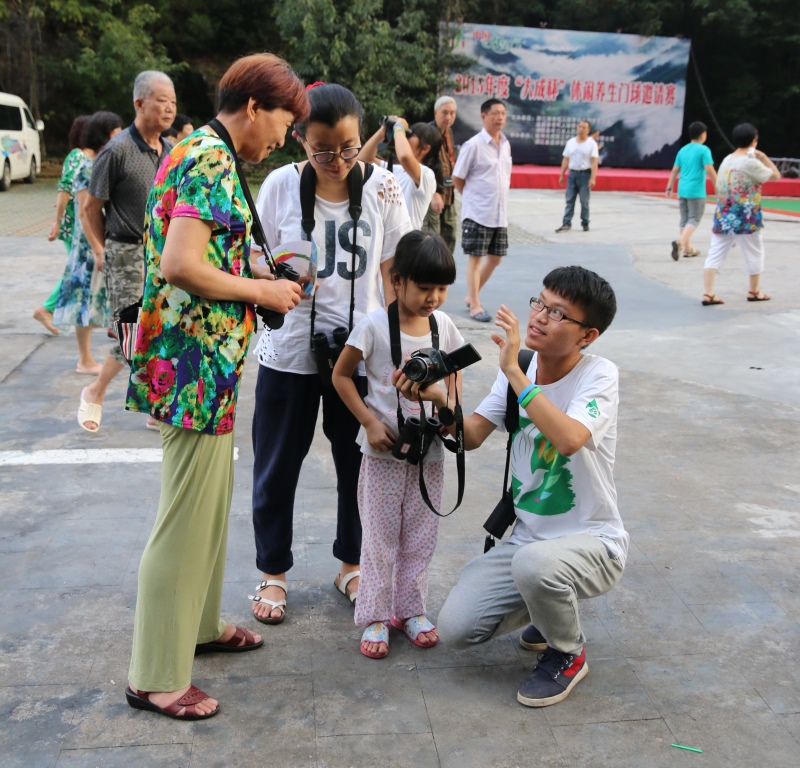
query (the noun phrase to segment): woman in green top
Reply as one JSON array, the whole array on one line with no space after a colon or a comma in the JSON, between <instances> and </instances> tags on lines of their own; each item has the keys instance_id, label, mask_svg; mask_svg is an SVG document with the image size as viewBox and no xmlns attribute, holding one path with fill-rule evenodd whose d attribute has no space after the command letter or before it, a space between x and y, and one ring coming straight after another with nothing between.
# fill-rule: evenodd
<instances>
[{"instance_id":1,"label":"woman in green top","mask_svg":"<svg viewBox=\"0 0 800 768\"><path fill-rule=\"evenodd\" d=\"M70 150L64 161L61 176L57 186L56 215L47 241L61 240L65 245L69 254L72 242L73 226L75 218L74 199L72 187L74 175L84 157L83 152L82 136L90 117L88 114L74 118L69 134L69 142ZM59 281L46 301L35 310L33 317L41 323L53 334L59 335L59 329L52 323L53 315L61 288L61 281Z\"/></svg>"}]
</instances>

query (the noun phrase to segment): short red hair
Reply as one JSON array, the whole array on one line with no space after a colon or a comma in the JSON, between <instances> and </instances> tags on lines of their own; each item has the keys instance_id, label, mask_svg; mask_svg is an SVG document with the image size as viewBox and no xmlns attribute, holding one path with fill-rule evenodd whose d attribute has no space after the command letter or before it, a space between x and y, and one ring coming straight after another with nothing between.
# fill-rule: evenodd
<instances>
[{"instance_id":1,"label":"short red hair","mask_svg":"<svg viewBox=\"0 0 800 768\"><path fill-rule=\"evenodd\" d=\"M264 110L284 109L293 115L295 121L305 119L309 112L309 105L304 84L284 59L269 53L261 53L243 57L234 62L222 77L219 84L219 111L225 113L234 113L247 104L251 97Z\"/></svg>"}]
</instances>

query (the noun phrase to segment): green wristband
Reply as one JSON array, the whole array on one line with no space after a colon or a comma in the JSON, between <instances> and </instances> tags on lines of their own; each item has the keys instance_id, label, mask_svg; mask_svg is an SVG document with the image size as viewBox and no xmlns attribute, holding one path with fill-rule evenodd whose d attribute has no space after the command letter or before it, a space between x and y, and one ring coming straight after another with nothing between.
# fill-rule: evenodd
<instances>
[{"instance_id":1,"label":"green wristband","mask_svg":"<svg viewBox=\"0 0 800 768\"><path fill-rule=\"evenodd\" d=\"M520 404L522 408L526 408L529 403L540 393L541 393L541 389L539 387L535 387L523 400Z\"/></svg>"}]
</instances>

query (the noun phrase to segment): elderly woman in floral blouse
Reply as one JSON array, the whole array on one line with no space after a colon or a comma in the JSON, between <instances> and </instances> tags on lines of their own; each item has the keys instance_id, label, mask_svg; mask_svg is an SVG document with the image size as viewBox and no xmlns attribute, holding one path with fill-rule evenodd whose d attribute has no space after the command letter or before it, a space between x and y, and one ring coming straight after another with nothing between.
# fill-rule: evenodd
<instances>
[{"instance_id":1,"label":"elderly woman in floral blouse","mask_svg":"<svg viewBox=\"0 0 800 768\"><path fill-rule=\"evenodd\" d=\"M257 163L282 144L290 124L308 114L307 98L302 82L282 59L269 54L256 54L236 61L220 81L218 121L223 128L203 127L175 147L158 172L148 201L144 240L147 269L141 318L126 408L150 414L161 423L163 454L161 495L157 519L141 559L132 656L126 697L130 706L185 720L205 719L219 713L219 702L190 684L194 653L250 651L263 645L262 638L220 619L228 518L233 486L233 428L239 383L255 321L254 304L285 313L300 302L300 286L287 280L252 279L268 275L250 259L251 216L225 135L241 159Z\"/></svg>"}]
</instances>

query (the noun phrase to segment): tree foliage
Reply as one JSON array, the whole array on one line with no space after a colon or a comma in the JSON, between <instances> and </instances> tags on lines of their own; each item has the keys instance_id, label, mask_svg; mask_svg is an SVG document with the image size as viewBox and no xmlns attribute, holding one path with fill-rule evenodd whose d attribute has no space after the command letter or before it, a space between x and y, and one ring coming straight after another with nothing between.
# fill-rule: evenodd
<instances>
[{"instance_id":1,"label":"tree foliage","mask_svg":"<svg viewBox=\"0 0 800 768\"><path fill-rule=\"evenodd\" d=\"M306 80L338 81L351 87L362 100L371 125L378 115L400 111L411 119L429 119L433 100L445 81L449 54L438 46L440 21L480 23L687 37L693 41L687 91L686 120L718 121L724 133L745 119L758 124L765 148L773 155L800 156L794 117L800 110L800 64L795 54L800 38L800 20L794 0L479 0L297 0L282 3L260 0L121 0L0 0L0 90L22 94L35 113L45 119L51 147L61 142L74 115L100 108L113 109L128 118L132 115L131 90L134 74L145 68L163 68L175 78L180 109L199 121L213 114L217 80L235 57L266 49L284 55ZM717 157L725 148L717 130L711 130L711 143ZM700 81L704 85L711 111L702 96Z\"/></svg>"}]
</instances>

